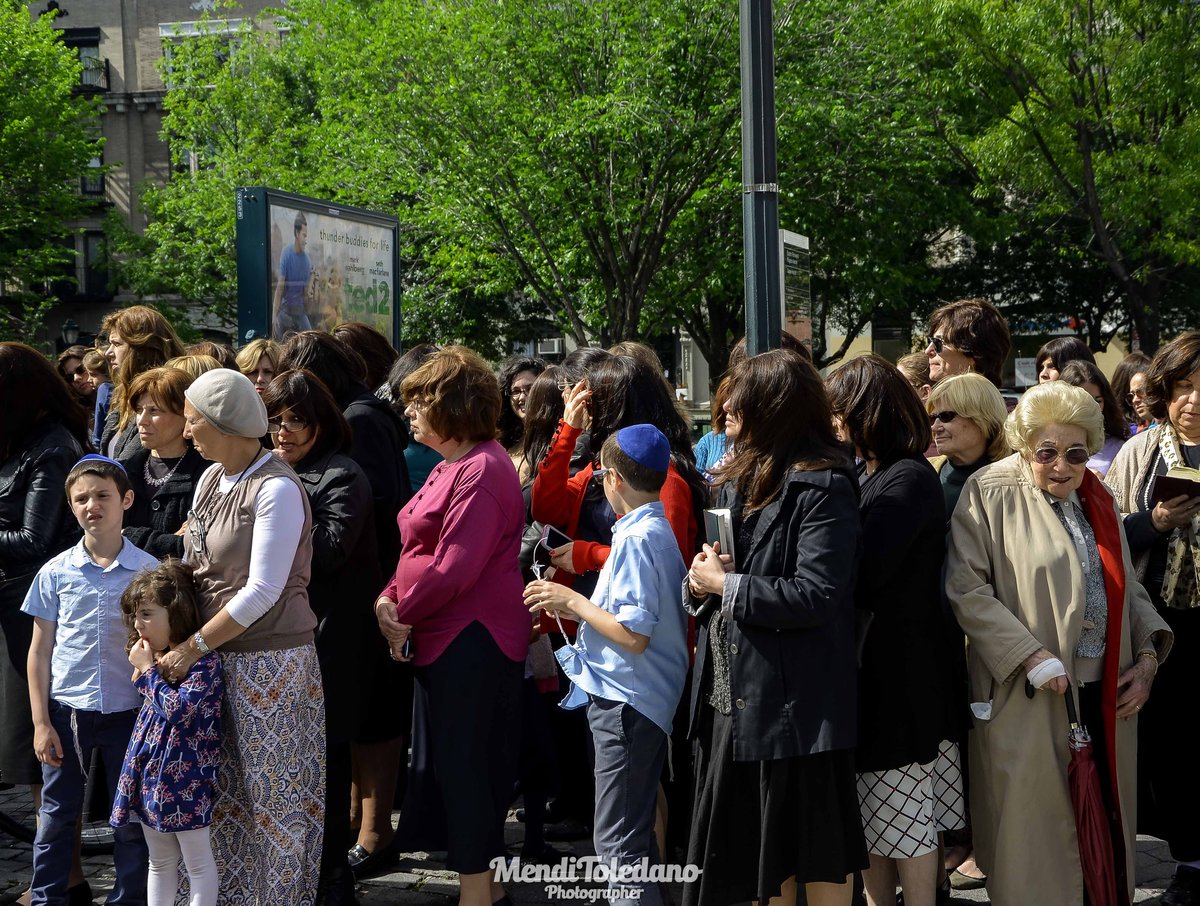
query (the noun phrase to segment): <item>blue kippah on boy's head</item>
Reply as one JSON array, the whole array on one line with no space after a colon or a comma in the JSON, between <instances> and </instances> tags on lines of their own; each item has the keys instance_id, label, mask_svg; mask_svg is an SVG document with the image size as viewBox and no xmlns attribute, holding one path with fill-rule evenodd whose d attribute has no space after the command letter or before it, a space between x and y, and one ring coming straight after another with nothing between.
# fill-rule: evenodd
<instances>
[{"instance_id":1,"label":"blue kippah on boy's head","mask_svg":"<svg viewBox=\"0 0 1200 906\"><path fill-rule=\"evenodd\" d=\"M670 445L665 435L655 426L648 424L638 424L621 429L616 432L617 443L623 453L642 466L656 472L667 472L670 462Z\"/></svg>"},{"instance_id":2,"label":"blue kippah on boy's head","mask_svg":"<svg viewBox=\"0 0 1200 906\"><path fill-rule=\"evenodd\" d=\"M120 463L108 457L98 454L86 454L77 462L72 467L71 471L80 466L88 462L102 462L118 467L122 472L127 474L125 467Z\"/></svg>"}]
</instances>

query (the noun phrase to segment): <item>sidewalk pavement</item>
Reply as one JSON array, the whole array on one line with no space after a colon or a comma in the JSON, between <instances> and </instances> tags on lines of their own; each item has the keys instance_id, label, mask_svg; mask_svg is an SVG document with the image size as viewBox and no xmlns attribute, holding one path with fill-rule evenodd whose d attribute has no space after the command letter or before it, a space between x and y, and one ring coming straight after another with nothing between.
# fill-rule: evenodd
<instances>
[{"instance_id":1,"label":"sidewalk pavement","mask_svg":"<svg viewBox=\"0 0 1200 906\"><path fill-rule=\"evenodd\" d=\"M457 901L458 887L456 875L446 870L440 859L442 854L411 853L402 855L399 862L389 872L361 882L357 889L359 901L363 906L451 906ZM1135 903L1156 904L1173 874L1174 865L1163 842L1153 837L1138 836ZM12 903L28 885L33 848L0 832L0 904ZM603 906L603 900L554 900L542 884L516 883L508 887L511 899L519 906L574 906L581 903L590 906ZM114 879L110 857L85 857L84 868L97 904L111 889ZM28 819L33 811L27 788L20 787L0 792L0 810L15 818ZM506 839L512 852L516 852L523 837L523 826L510 814L506 829ZM986 889L972 891L954 891L953 902L990 903ZM592 855L590 841L580 841L571 846L576 856ZM672 889L677 903L681 900L679 887ZM1031 902L1028 906L1058 906ZM567 849L567 844L555 844L561 849Z\"/></svg>"}]
</instances>

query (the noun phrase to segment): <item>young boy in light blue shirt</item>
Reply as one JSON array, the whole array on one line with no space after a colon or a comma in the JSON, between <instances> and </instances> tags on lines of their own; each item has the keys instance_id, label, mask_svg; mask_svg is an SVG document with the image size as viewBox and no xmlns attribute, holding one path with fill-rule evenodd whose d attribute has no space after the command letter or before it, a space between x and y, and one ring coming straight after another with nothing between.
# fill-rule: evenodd
<instances>
[{"instance_id":1,"label":"young boy in light blue shirt","mask_svg":"<svg viewBox=\"0 0 1200 906\"><path fill-rule=\"evenodd\" d=\"M32 904L65 904L78 815L82 809L89 752L99 748L107 772L110 795L115 795L115 787L140 704L125 651L128 635L120 604L123 592L138 571L159 565L157 560L122 537L123 515L134 499L124 467L109 458L92 454L82 458L67 475L66 490L70 509L85 533L81 542L44 564L27 595L21 610L35 618L28 663L28 680L34 728L34 748L43 772L42 802L33 857ZM116 880L109 904L145 904L148 854L141 828L135 824L114 831L114 857Z\"/></svg>"},{"instance_id":2,"label":"young boy in light blue shirt","mask_svg":"<svg viewBox=\"0 0 1200 906\"><path fill-rule=\"evenodd\" d=\"M594 473L617 516L611 550L590 600L558 583L537 580L528 585L524 596L532 611L544 610L565 615L581 622L576 643L556 652L573 688L561 706L569 709L587 706L595 753L596 796L593 845L602 863L633 867L645 858L652 867L659 860L654 835L656 796L673 716L681 696L688 667L685 614L682 605L682 583L687 571L659 496L671 461L669 440L653 425L636 425L619 430L605 441L601 451L601 469ZM614 901L656 906L662 902L659 886L642 879L609 880L609 888L626 888Z\"/></svg>"}]
</instances>

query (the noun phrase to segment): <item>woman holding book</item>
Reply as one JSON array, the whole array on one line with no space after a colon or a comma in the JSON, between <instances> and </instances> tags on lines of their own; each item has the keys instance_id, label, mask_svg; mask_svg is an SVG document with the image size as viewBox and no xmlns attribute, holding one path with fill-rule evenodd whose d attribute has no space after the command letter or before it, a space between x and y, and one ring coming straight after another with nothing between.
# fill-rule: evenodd
<instances>
[{"instance_id":1,"label":"woman holding book","mask_svg":"<svg viewBox=\"0 0 1200 906\"><path fill-rule=\"evenodd\" d=\"M718 507L732 511L733 557L706 545L691 563L684 605L696 615L700 629L692 687L691 715L696 791L687 861L702 868L700 879L684 886L684 906L712 906L749 901L795 903L801 886L809 906L849 906L852 896L851 873L867 865L855 778L856 686L854 589L861 535L856 477L848 456L833 434L831 409L817 370L797 352L781 348L744 360L733 372L727 423L738 431L733 455L715 474Z\"/></svg>"},{"instance_id":2,"label":"woman holding book","mask_svg":"<svg viewBox=\"0 0 1200 906\"><path fill-rule=\"evenodd\" d=\"M1200 467L1200 331L1188 331L1160 349L1145 376L1146 402L1157 424L1135 435L1117 453L1106 479L1124 516L1124 524L1135 568L1158 610L1175 633L1175 652L1155 680L1155 694L1139 718L1139 831L1164 838L1178 864L1175 877L1162 900L1164 906L1200 903L1200 825L1193 819L1200 804L1200 773L1183 767L1177 756L1177 721L1194 708L1193 691L1200 680L1200 496L1176 495L1166 500L1155 494L1156 479L1173 469Z\"/></svg>"}]
</instances>

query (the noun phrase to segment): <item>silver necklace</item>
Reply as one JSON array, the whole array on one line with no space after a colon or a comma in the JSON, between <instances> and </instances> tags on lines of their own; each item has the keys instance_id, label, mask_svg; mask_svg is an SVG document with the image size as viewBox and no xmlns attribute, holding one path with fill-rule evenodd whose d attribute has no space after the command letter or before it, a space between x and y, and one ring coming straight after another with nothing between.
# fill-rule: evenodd
<instances>
[{"instance_id":1,"label":"silver necklace","mask_svg":"<svg viewBox=\"0 0 1200 906\"><path fill-rule=\"evenodd\" d=\"M175 473L186 456L186 451L185 454L179 457L169 472L162 478L154 478L150 469L150 461L151 457L148 457L144 466L143 477L148 486L156 488L160 488L168 482Z\"/></svg>"}]
</instances>

